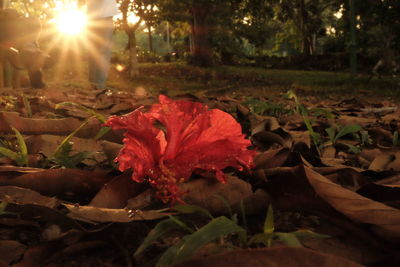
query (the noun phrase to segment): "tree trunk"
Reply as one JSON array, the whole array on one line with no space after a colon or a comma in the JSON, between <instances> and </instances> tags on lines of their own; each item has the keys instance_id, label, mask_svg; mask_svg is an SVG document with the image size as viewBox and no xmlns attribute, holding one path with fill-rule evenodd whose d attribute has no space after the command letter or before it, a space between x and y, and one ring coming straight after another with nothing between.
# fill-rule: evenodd
<instances>
[{"instance_id":1,"label":"tree trunk","mask_svg":"<svg viewBox=\"0 0 400 267\"><path fill-rule=\"evenodd\" d=\"M139 67L137 55L137 50L136 46L137 46L135 31L130 31L128 34L129 42L129 56L130 70L129 74L130 78L133 78L139 74Z\"/></svg>"},{"instance_id":2,"label":"tree trunk","mask_svg":"<svg viewBox=\"0 0 400 267\"><path fill-rule=\"evenodd\" d=\"M209 26L208 22L209 8L205 5L195 5L190 9L193 17L192 28L192 39L193 43L192 58L192 62L194 65L206 67L213 65L212 51L211 46L209 40Z\"/></svg>"},{"instance_id":3,"label":"tree trunk","mask_svg":"<svg viewBox=\"0 0 400 267\"><path fill-rule=\"evenodd\" d=\"M148 32L148 37L149 51L152 52L153 52L153 47L152 36L151 25L149 24L147 24Z\"/></svg>"},{"instance_id":4,"label":"tree trunk","mask_svg":"<svg viewBox=\"0 0 400 267\"><path fill-rule=\"evenodd\" d=\"M302 38L301 46L301 50L302 54L307 56L311 54L311 41L308 35L307 28L307 12L305 8L305 2L304 0L300 0L300 8L299 6L300 11L299 18L300 22L299 25Z\"/></svg>"}]
</instances>

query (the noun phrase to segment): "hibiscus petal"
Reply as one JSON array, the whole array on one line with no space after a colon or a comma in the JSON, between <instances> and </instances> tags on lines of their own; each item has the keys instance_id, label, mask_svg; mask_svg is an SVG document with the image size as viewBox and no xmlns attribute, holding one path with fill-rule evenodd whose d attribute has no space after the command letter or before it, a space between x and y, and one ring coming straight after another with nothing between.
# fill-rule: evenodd
<instances>
[{"instance_id":1,"label":"hibiscus petal","mask_svg":"<svg viewBox=\"0 0 400 267\"><path fill-rule=\"evenodd\" d=\"M159 129L154 127L151 119L147 118L140 110L135 110L135 111L124 116L120 117L113 116L104 124L114 129L126 129L123 140L124 146L116 159L119 163L119 169L123 171L130 168L134 170L133 180L142 181L144 175L148 175L152 176L156 171L160 157L164 153L166 145L165 134Z\"/></svg>"},{"instance_id":2,"label":"hibiscus petal","mask_svg":"<svg viewBox=\"0 0 400 267\"><path fill-rule=\"evenodd\" d=\"M192 140L197 138L201 131L204 123L201 119L199 120L198 116L203 114L208 111L208 107L200 103L181 100L174 101L166 96L160 94L159 98L160 104L154 104L148 114L148 115L161 122L166 128L167 145L165 155L165 159L173 159L178 154L180 149Z\"/></svg>"},{"instance_id":3,"label":"hibiscus petal","mask_svg":"<svg viewBox=\"0 0 400 267\"><path fill-rule=\"evenodd\" d=\"M239 170L245 168L250 169L253 164L253 158L256 152L248 149L251 144L250 140L246 139L242 132L241 125L229 114L220 110L208 110L194 118L192 122L199 122L200 126L196 128L192 127L191 130L196 132L197 138L193 139L181 146L178 154L173 157L165 157L165 165L169 167L179 177L181 177L187 180L195 169L199 169L208 170L216 172L216 178L222 182L224 181L224 176L217 172L227 167L233 167Z\"/></svg>"}]
</instances>

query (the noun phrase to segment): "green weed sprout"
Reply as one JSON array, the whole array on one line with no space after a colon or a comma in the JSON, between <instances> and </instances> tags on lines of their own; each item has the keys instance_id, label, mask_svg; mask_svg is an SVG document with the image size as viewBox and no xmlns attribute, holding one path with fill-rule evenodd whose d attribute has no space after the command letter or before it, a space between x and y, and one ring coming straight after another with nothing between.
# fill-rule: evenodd
<instances>
[{"instance_id":1,"label":"green weed sprout","mask_svg":"<svg viewBox=\"0 0 400 267\"><path fill-rule=\"evenodd\" d=\"M14 132L17 140L18 147L17 145L17 151L13 151L12 149L4 147L0 147L0 154L12 160L19 166L27 166L28 164L28 152L26 144L24 139L20 132L15 128L13 127L11 128Z\"/></svg>"}]
</instances>

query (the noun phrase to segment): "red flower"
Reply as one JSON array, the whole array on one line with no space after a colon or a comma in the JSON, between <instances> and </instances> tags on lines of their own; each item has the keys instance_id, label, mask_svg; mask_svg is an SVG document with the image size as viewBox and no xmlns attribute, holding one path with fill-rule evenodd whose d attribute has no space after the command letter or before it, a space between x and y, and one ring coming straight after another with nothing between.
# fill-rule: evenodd
<instances>
[{"instance_id":1,"label":"red flower","mask_svg":"<svg viewBox=\"0 0 400 267\"><path fill-rule=\"evenodd\" d=\"M181 100L175 101L161 94L159 98L160 104L153 105L149 112L145 113L138 109L122 117L111 116L105 124L115 130L120 129L126 130L123 141L124 145L116 159L119 163L119 169L123 171L130 168L134 170L132 179L138 182L148 179L151 185L156 188L158 197L164 201L173 200L180 200L182 195L177 184L188 180L194 171L204 170L215 172L217 179L223 183L227 180L222 170L229 166L239 170L252 167L255 151L246 149L252 143L244 138L240 124L229 114L217 109L210 110L200 103ZM156 126L156 122L161 123L163 128Z\"/></svg>"}]
</instances>

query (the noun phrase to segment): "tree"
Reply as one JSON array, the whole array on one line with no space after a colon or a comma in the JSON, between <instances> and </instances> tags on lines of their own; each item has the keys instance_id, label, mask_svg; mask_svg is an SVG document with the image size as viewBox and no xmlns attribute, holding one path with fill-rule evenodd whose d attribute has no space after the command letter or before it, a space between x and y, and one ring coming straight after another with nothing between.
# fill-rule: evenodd
<instances>
[{"instance_id":1,"label":"tree","mask_svg":"<svg viewBox=\"0 0 400 267\"><path fill-rule=\"evenodd\" d=\"M274 36L276 32L276 23L273 19L274 14L273 11L273 6L269 0L246 0L241 3L241 7L238 12L237 17L236 23L239 28L239 32L240 36L246 39L255 47L257 55L259 57L263 55L264 48L269 41L274 39Z\"/></svg>"},{"instance_id":2,"label":"tree","mask_svg":"<svg viewBox=\"0 0 400 267\"><path fill-rule=\"evenodd\" d=\"M325 10L337 4L338 0L282 0L275 5L276 15L282 23L292 23L296 29L300 39L300 50L303 55L307 55L314 54L316 50L316 38L319 32L324 29L323 15Z\"/></svg>"},{"instance_id":3,"label":"tree","mask_svg":"<svg viewBox=\"0 0 400 267\"><path fill-rule=\"evenodd\" d=\"M190 36L191 44L191 62L195 65L207 67L215 64L214 52L216 47L220 43L215 40L222 36L225 41L230 34L236 34L233 30L234 24L233 22L236 18L238 4L243 0L160 0L159 5L161 12L163 18L169 21L185 21L190 23L191 27L191 32Z\"/></svg>"}]
</instances>

